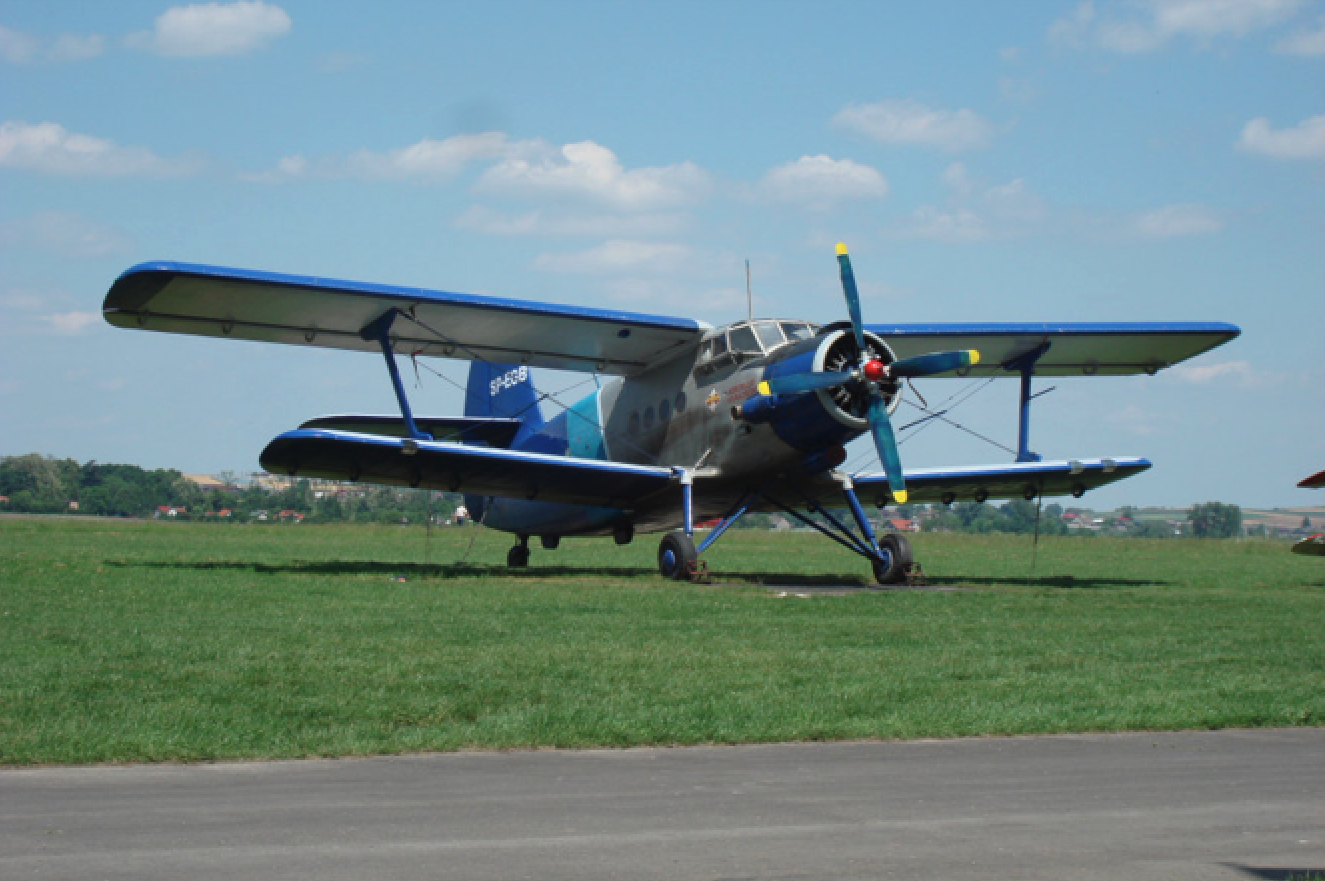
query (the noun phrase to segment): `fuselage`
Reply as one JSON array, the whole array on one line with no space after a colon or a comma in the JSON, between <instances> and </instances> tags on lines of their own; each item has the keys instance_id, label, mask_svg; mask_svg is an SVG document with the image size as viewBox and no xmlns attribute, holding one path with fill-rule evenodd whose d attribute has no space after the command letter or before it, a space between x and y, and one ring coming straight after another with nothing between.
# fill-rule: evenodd
<instances>
[{"instance_id":1,"label":"fuselage","mask_svg":"<svg viewBox=\"0 0 1325 881\"><path fill-rule=\"evenodd\" d=\"M636 376L613 380L546 421L531 419L511 444L515 450L681 468L703 472L709 486L795 471L815 474L841 463L842 446L869 429L857 404L844 388L762 398L756 388L764 377L839 369L856 350L850 331L837 326L821 329L805 322L769 320L737 323L708 332L697 351ZM680 510L638 512L511 499L470 500L482 509L485 526L530 535L604 534L622 530L623 524L643 532L680 526ZM696 491L695 517L705 519L725 513L714 505L729 504ZM876 337L866 339L873 357L893 360L885 344Z\"/></svg>"}]
</instances>

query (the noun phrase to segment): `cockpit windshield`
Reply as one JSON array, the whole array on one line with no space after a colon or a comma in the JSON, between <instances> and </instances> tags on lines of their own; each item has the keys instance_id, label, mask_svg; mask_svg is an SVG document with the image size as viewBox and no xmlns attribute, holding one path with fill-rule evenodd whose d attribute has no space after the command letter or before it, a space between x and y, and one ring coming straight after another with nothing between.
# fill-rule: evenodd
<instances>
[{"instance_id":1,"label":"cockpit windshield","mask_svg":"<svg viewBox=\"0 0 1325 881\"><path fill-rule=\"evenodd\" d=\"M816 326L803 322L767 320L758 320L753 322L740 322L715 332L703 344L700 357L701 363L709 363L715 368L721 363L745 360L762 356L791 342L812 338L817 330Z\"/></svg>"}]
</instances>

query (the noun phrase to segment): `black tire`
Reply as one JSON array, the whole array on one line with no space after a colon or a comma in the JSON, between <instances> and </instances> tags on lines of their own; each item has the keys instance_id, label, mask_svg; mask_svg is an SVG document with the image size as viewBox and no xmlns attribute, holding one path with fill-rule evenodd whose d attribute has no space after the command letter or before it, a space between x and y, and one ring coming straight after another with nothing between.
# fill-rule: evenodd
<instances>
[{"instance_id":1,"label":"black tire","mask_svg":"<svg viewBox=\"0 0 1325 881\"><path fill-rule=\"evenodd\" d=\"M675 580L687 580L694 572L697 554L693 541L683 532L674 532L666 534L660 544L658 552L658 563L660 574L667 578Z\"/></svg>"},{"instance_id":2,"label":"black tire","mask_svg":"<svg viewBox=\"0 0 1325 881\"><path fill-rule=\"evenodd\" d=\"M517 545L508 550L507 561L508 568L525 568L528 564L530 553L528 547L523 545Z\"/></svg>"},{"instance_id":3,"label":"black tire","mask_svg":"<svg viewBox=\"0 0 1325 881\"><path fill-rule=\"evenodd\" d=\"M893 584L902 581L912 560L910 545L906 538L897 534L890 533L881 537L878 543L883 556L883 560L876 560L873 564L874 575L879 584Z\"/></svg>"}]
</instances>

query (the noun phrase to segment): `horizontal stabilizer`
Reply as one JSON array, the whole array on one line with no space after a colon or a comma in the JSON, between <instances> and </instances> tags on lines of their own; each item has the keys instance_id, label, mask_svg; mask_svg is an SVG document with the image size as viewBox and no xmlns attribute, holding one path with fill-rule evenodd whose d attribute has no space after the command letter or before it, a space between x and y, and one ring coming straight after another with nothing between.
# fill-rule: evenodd
<instances>
[{"instance_id":1,"label":"horizontal stabilizer","mask_svg":"<svg viewBox=\"0 0 1325 881\"><path fill-rule=\"evenodd\" d=\"M1016 376L1024 361L1032 361L1035 376L1105 376L1132 375L1155 372L1199 355L1241 335L1238 326L1217 322L1120 322L1116 323L971 323L868 325L866 330L882 337L900 360L935 351L973 349L979 351L979 363L930 376Z\"/></svg>"},{"instance_id":2,"label":"horizontal stabilizer","mask_svg":"<svg viewBox=\"0 0 1325 881\"><path fill-rule=\"evenodd\" d=\"M415 416L414 421L418 429L438 441L477 444L504 448L509 447L521 425L519 419L491 418L440 418ZM393 437L409 437L409 432L400 415L334 415L319 417L305 422L298 427L304 430L321 429Z\"/></svg>"},{"instance_id":3,"label":"horizontal stabilizer","mask_svg":"<svg viewBox=\"0 0 1325 881\"><path fill-rule=\"evenodd\" d=\"M381 353L378 341L367 329L390 312L389 335L396 354L430 356L630 376L695 349L708 325L689 319L506 299L493 297L180 263L147 263L128 269L112 286L103 303L104 318L115 327Z\"/></svg>"},{"instance_id":4,"label":"horizontal stabilizer","mask_svg":"<svg viewBox=\"0 0 1325 881\"><path fill-rule=\"evenodd\" d=\"M678 482L672 468L636 465L440 442L420 441L330 430L295 430L273 439L260 456L260 463L267 471L288 476L352 481L564 503L625 508Z\"/></svg>"},{"instance_id":5,"label":"horizontal stabilizer","mask_svg":"<svg viewBox=\"0 0 1325 881\"><path fill-rule=\"evenodd\" d=\"M1033 498L1038 495L1049 496L1076 495L1135 475L1151 467L1151 463L1144 458L1127 457L1112 459L1090 459L1034 462L948 468L907 469L904 473L909 503L943 502L949 493L955 501L981 501L987 499ZM881 474L864 474L853 478L856 489L863 500L881 504L889 502L887 478Z\"/></svg>"}]
</instances>

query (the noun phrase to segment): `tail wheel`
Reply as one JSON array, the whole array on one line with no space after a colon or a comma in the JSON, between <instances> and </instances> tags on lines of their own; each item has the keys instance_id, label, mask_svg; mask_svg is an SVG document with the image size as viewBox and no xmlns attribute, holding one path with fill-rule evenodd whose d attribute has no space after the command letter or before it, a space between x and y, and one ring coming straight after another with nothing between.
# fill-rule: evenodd
<instances>
[{"instance_id":1,"label":"tail wheel","mask_svg":"<svg viewBox=\"0 0 1325 881\"><path fill-rule=\"evenodd\" d=\"M873 562L874 577L881 584L891 584L901 582L905 577L907 569L912 562L912 555L909 543L905 537L891 533L881 537L878 543L883 558Z\"/></svg>"},{"instance_id":2,"label":"tail wheel","mask_svg":"<svg viewBox=\"0 0 1325 881\"><path fill-rule=\"evenodd\" d=\"M658 552L658 563L660 574L667 578L675 580L686 580L694 570L697 559L697 553L693 542L690 537L683 532L673 532L666 535L661 541Z\"/></svg>"},{"instance_id":3,"label":"tail wheel","mask_svg":"<svg viewBox=\"0 0 1325 881\"><path fill-rule=\"evenodd\" d=\"M507 561L508 568L525 568L528 564L530 552L527 546L523 545L517 545L508 550Z\"/></svg>"}]
</instances>

